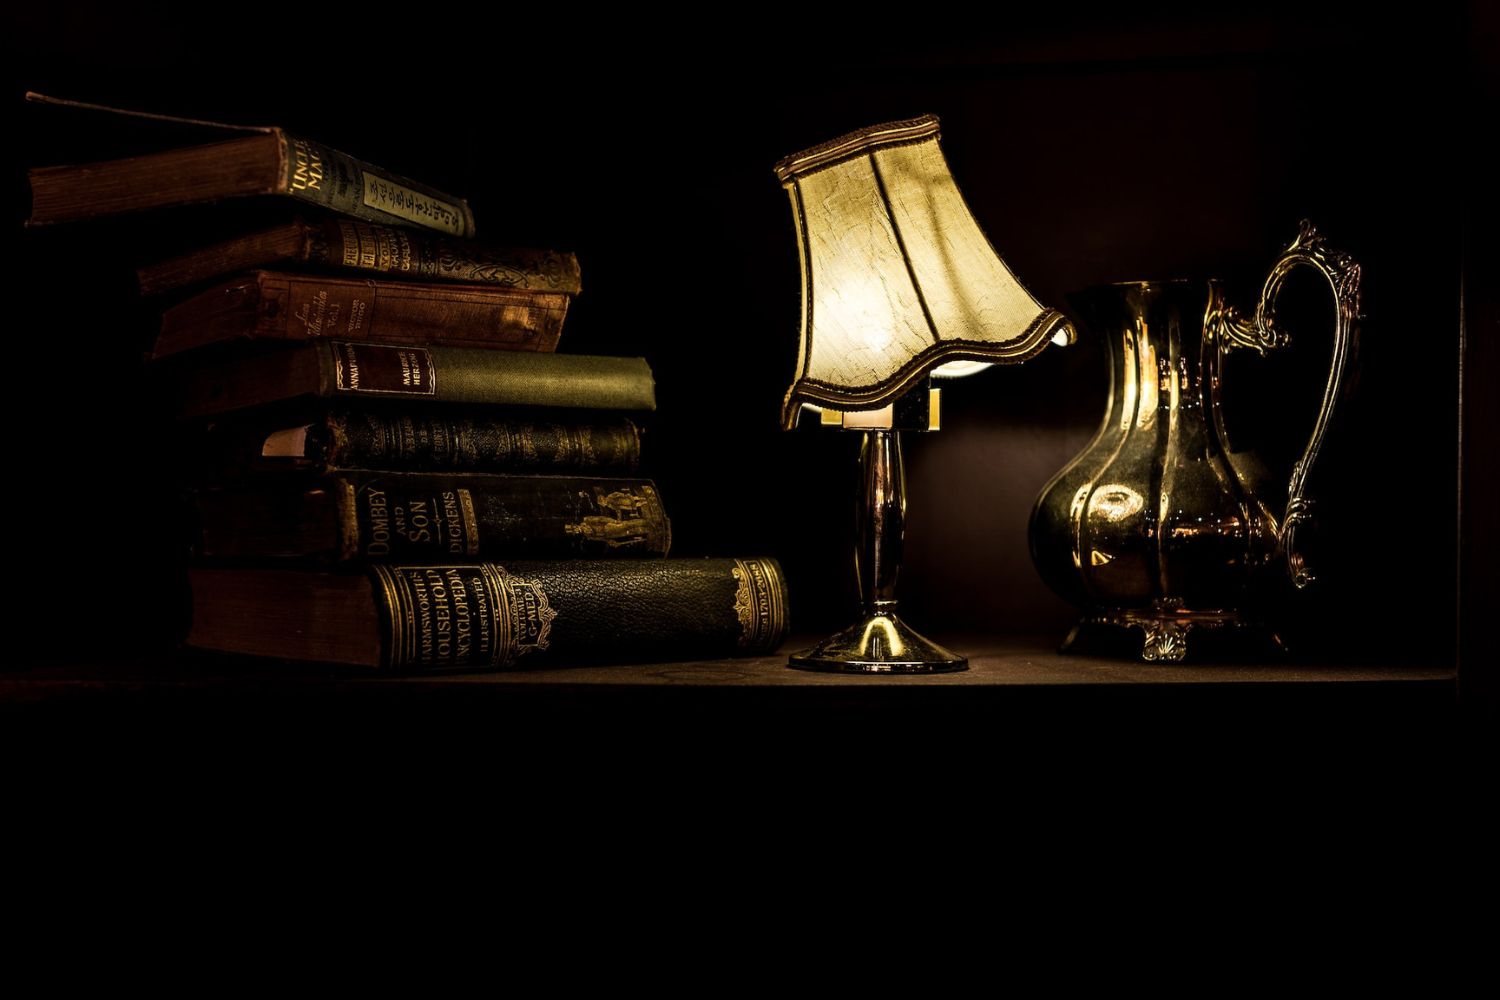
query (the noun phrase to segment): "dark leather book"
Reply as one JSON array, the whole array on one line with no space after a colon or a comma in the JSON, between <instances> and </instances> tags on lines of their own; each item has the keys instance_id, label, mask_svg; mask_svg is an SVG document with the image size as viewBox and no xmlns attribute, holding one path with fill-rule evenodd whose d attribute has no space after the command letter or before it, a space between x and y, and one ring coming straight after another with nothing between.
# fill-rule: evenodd
<instances>
[{"instance_id":1,"label":"dark leather book","mask_svg":"<svg viewBox=\"0 0 1500 1000\"><path fill-rule=\"evenodd\" d=\"M472 563L425 566L380 566L354 576L310 572L199 567L190 570L194 618L187 642L202 649L411 672L519 669L583 662L659 661L773 653L785 637L788 619L787 586L775 560L758 559Z\"/></svg>"},{"instance_id":2,"label":"dark leather book","mask_svg":"<svg viewBox=\"0 0 1500 1000\"><path fill-rule=\"evenodd\" d=\"M438 562L473 559L663 557L670 548L670 526L654 484L641 479L353 472L321 476L270 477L256 484L202 489L193 494L199 533L198 554L207 558L305 558L329 562Z\"/></svg>"},{"instance_id":3,"label":"dark leather book","mask_svg":"<svg viewBox=\"0 0 1500 1000\"><path fill-rule=\"evenodd\" d=\"M212 357L167 359L179 363L163 373L175 394L177 413L184 418L201 417L294 399L329 398L344 402L463 403L505 404L509 406L644 411L655 410L654 379L644 359L489 350L455 347L398 346L332 341L320 341L252 353L223 351Z\"/></svg>"},{"instance_id":4,"label":"dark leather book","mask_svg":"<svg viewBox=\"0 0 1500 1000\"><path fill-rule=\"evenodd\" d=\"M116 214L250 196L283 196L361 220L429 229L465 239L475 235L473 214L465 200L275 127L232 125L130 111L27 93L27 100L102 113L107 118L167 123L229 137L218 141L87 163L38 167L28 171L33 201L29 225L60 223Z\"/></svg>"},{"instance_id":5,"label":"dark leather book","mask_svg":"<svg viewBox=\"0 0 1500 1000\"><path fill-rule=\"evenodd\" d=\"M153 353L157 358L212 344L242 340L305 340L332 337L370 342L427 343L533 351L555 350L570 301L569 294L489 286L440 284L264 271L254 271L201 293L165 311Z\"/></svg>"},{"instance_id":6,"label":"dark leather book","mask_svg":"<svg viewBox=\"0 0 1500 1000\"><path fill-rule=\"evenodd\" d=\"M253 269L297 266L336 268L394 278L475 283L509 288L577 295L581 290L580 271L576 255L552 250L494 246L429 234L401 227L341 219L312 220L298 217L267 227L141 267L136 272L141 293L155 295Z\"/></svg>"},{"instance_id":7,"label":"dark leather book","mask_svg":"<svg viewBox=\"0 0 1500 1000\"><path fill-rule=\"evenodd\" d=\"M203 429L188 445L206 476L234 478L288 470L333 471L367 469L418 471L521 473L552 475L579 473L629 475L640 467L641 431L634 419L606 413L543 411L466 407L370 407L317 406L294 413L220 420Z\"/></svg>"}]
</instances>

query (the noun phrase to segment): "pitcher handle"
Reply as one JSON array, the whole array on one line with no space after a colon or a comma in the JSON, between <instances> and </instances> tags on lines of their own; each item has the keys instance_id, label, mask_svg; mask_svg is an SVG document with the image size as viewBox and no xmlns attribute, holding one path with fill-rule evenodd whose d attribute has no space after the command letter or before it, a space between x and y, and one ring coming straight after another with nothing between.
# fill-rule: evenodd
<instances>
[{"instance_id":1,"label":"pitcher handle","mask_svg":"<svg viewBox=\"0 0 1500 1000\"><path fill-rule=\"evenodd\" d=\"M1283 346L1289 337L1275 322L1275 303L1285 277L1297 266L1311 266L1325 277L1335 298L1336 314L1332 362L1318 417L1305 451L1292 470L1288 491L1288 501L1278 540L1293 585L1302 589L1315 579L1298 544L1298 528L1313 518L1314 501L1308 494L1308 479L1319 453L1358 344L1358 326L1360 319L1360 265L1350 256L1327 247L1324 238L1308 220L1301 221L1299 234L1271 266L1253 319L1228 316L1223 339L1224 349L1247 348L1262 353Z\"/></svg>"}]
</instances>

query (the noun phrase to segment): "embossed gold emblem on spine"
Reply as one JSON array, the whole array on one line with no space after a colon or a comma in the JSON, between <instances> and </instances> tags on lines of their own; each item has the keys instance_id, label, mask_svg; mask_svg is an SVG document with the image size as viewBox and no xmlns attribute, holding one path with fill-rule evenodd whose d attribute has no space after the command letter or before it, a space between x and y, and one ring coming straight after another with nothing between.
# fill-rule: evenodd
<instances>
[{"instance_id":1,"label":"embossed gold emblem on spine","mask_svg":"<svg viewBox=\"0 0 1500 1000\"><path fill-rule=\"evenodd\" d=\"M558 613L551 608L548 596L540 583L526 580L508 573L503 567L484 563L484 568L494 570L501 597L495 604L503 609L500 635L506 646L504 662L496 665L508 665L533 650L546 650L549 646L551 626Z\"/></svg>"},{"instance_id":2,"label":"embossed gold emblem on spine","mask_svg":"<svg viewBox=\"0 0 1500 1000\"><path fill-rule=\"evenodd\" d=\"M372 580L386 623L385 666L394 669L443 670L509 667L531 651L548 649L552 624L557 616L540 584L508 574L500 565L482 563L460 566L373 567Z\"/></svg>"},{"instance_id":3,"label":"embossed gold emblem on spine","mask_svg":"<svg viewBox=\"0 0 1500 1000\"><path fill-rule=\"evenodd\" d=\"M745 649L773 650L783 638L787 627L786 614L787 606L783 580L777 568L763 559L737 560L731 572L736 582L734 610L740 626L739 647Z\"/></svg>"},{"instance_id":4,"label":"embossed gold emblem on spine","mask_svg":"<svg viewBox=\"0 0 1500 1000\"><path fill-rule=\"evenodd\" d=\"M612 490L594 486L591 501L585 493L578 494L584 499L584 509L594 512L580 515L578 520L564 525L565 534L578 537L587 543L598 543L610 549L644 548L666 554L670 546L670 524L656 491L651 485Z\"/></svg>"}]
</instances>

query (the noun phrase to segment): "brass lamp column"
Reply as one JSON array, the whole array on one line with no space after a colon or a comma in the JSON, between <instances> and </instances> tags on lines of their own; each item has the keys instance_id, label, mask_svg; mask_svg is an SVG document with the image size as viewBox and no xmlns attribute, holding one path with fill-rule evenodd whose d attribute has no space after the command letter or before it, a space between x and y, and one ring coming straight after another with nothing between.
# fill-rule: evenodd
<instances>
[{"instance_id":1,"label":"brass lamp column","mask_svg":"<svg viewBox=\"0 0 1500 1000\"><path fill-rule=\"evenodd\" d=\"M855 559L863 608L862 620L816 645L789 658L790 665L802 669L850 672L881 672L906 673L959 671L967 668L967 660L922 636L896 616L896 587L904 541L905 495L899 432L892 430L865 430L860 454L862 495L855 511L858 526Z\"/></svg>"},{"instance_id":2,"label":"brass lamp column","mask_svg":"<svg viewBox=\"0 0 1500 1000\"><path fill-rule=\"evenodd\" d=\"M864 432L856 562L864 607L862 620L809 650L791 656L790 665L804 669L891 673L966 670L967 661L924 638L895 616L895 587L903 545L905 506L899 430L934 430L926 379L963 376L993 363L1019 363L1039 353L1050 341L1071 342L1074 331L1061 313L1042 307L1014 277L979 228L957 188L940 147L938 118L926 116L862 129L784 159L774 168L790 199L797 230L803 302L798 368L783 405L783 428L792 430L804 408L821 411L823 422Z\"/></svg>"}]
</instances>

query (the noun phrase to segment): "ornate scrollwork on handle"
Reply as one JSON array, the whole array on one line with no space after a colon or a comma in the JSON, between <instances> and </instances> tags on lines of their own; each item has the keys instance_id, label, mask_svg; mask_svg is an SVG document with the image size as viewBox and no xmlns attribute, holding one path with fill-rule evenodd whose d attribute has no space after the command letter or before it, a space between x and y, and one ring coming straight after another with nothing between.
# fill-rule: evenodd
<instances>
[{"instance_id":1,"label":"ornate scrollwork on handle","mask_svg":"<svg viewBox=\"0 0 1500 1000\"><path fill-rule=\"evenodd\" d=\"M1276 323L1274 313L1276 301L1286 276L1298 266L1309 266L1321 273L1328 282L1335 299L1336 317L1332 362L1318 417L1304 453L1293 469L1288 487L1288 501L1277 544L1286 560L1287 569L1294 586L1303 588L1315 579L1297 542L1298 529L1312 519L1313 501L1306 495L1308 478L1318 456L1357 345L1360 310L1360 266L1351 256L1328 247L1323 236L1309 220L1302 220L1298 234L1273 265L1267 277L1253 320L1240 315L1231 307L1226 307L1215 323L1224 351L1247 347L1261 354L1284 345L1289 337Z\"/></svg>"},{"instance_id":2,"label":"ornate scrollwork on handle","mask_svg":"<svg viewBox=\"0 0 1500 1000\"><path fill-rule=\"evenodd\" d=\"M1312 521L1314 501L1305 497L1294 497L1289 503L1283 521L1280 539L1287 562L1288 572L1294 585L1300 589L1313 582L1316 578L1306 566L1304 556L1298 547L1291 543L1298 525Z\"/></svg>"},{"instance_id":3,"label":"ornate scrollwork on handle","mask_svg":"<svg viewBox=\"0 0 1500 1000\"><path fill-rule=\"evenodd\" d=\"M1238 349L1250 349L1263 356L1269 351L1284 347L1290 338L1285 332L1276 327L1268 316L1263 322L1259 315L1247 318L1233 305L1225 305L1220 312L1209 317L1209 321L1218 341L1226 353Z\"/></svg>"}]
</instances>

